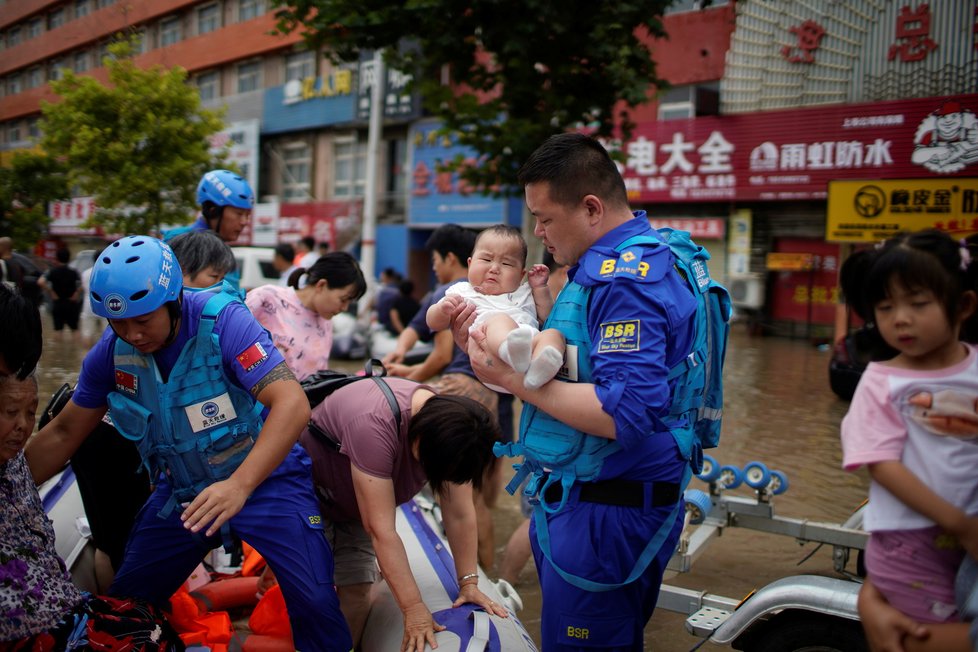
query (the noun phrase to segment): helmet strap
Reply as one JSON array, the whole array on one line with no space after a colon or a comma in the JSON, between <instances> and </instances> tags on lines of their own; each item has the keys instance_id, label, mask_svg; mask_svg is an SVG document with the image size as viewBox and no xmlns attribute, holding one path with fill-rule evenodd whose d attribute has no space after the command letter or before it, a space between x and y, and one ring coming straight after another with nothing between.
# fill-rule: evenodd
<instances>
[{"instance_id":1,"label":"helmet strap","mask_svg":"<svg viewBox=\"0 0 978 652\"><path fill-rule=\"evenodd\" d=\"M182 291L178 296L178 300L167 302L166 304L170 320L170 331L163 346L167 346L173 342L176 336L179 327L182 310L181 311L182 299Z\"/></svg>"}]
</instances>

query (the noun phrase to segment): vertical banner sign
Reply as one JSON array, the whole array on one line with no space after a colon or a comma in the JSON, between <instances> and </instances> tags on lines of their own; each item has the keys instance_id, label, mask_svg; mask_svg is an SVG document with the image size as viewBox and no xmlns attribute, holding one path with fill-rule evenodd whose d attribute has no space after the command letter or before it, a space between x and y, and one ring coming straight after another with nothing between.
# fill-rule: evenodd
<instances>
[{"instance_id":1,"label":"vertical banner sign","mask_svg":"<svg viewBox=\"0 0 978 652\"><path fill-rule=\"evenodd\" d=\"M730 219L730 224L727 257L727 270L730 277L747 275L750 271L750 258L752 231L752 214L750 209L739 209L734 212Z\"/></svg>"}]
</instances>

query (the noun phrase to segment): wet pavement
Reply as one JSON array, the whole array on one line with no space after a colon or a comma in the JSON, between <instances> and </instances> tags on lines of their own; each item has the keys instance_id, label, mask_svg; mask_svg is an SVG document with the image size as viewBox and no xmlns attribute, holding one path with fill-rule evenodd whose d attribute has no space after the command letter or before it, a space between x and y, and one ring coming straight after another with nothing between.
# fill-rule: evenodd
<instances>
[{"instance_id":1,"label":"wet pavement","mask_svg":"<svg viewBox=\"0 0 978 652\"><path fill-rule=\"evenodd\" d=\"M801 340L752 337L739 324L733 327L725 371L725 416L721 445L710 453L722 464L742 465L756 459L787 474L790 490L773 500L777 515L840 523L864 500L869 482L864 472L853 474L842 471L838 429L848 404L836 398L829 388L827 374L830 353ZM830 547L824 547L799 565L815 546L798 544L794 539L730 528L720 539L715 540L689 573L667 580L673 584L738 599L780 577L801 573L834 575ZM91 320L84 321L81 337L52 332L50 316L44 313L45 347L38 373L42 409L50 396L64 382L74 383L87 347L98 332ZM668 652L688 651L701 640L684 632L684 616L658 610L645 631L646 649ZM540 594L531 560L516 587L525 605L519 616L539 645ZM497 561L511 532L521 521L518 500L505 493L495 514ZM337 361L333 367L352 370L363 367L361 361ZM731 492L748 498L753 492L744 486ZM703 489L704 484L694 479L690 486ZM700 649L725 649L708 643Z\"/></svg>"}]
</instances>

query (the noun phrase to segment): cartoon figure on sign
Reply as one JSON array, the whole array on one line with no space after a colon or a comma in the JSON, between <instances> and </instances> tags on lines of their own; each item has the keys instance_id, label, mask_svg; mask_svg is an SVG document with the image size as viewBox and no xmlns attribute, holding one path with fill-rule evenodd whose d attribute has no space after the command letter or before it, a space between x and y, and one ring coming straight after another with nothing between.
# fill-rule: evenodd
<instances>
[{"instance_id":1,"label":"cartoon figure on sign","mask_svg":"<svg viewBox=\"0 0 978 652\"><path fill-rule=\"evenodd\" d=\"M946 101L939 109L933 112L921 121L914 138L915 149L910 160L936 173L951 173L959 171L978 161L978 117L969 109L962 107L959 101Z\"/></svg>"}]
</instances>

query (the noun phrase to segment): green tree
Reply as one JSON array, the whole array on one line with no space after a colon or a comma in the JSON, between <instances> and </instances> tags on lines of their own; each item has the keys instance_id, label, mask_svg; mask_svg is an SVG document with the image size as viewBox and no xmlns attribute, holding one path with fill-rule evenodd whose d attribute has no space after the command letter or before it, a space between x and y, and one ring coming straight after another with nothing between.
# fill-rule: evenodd
<instances>
[{"instance_id":1,"label":"green tree","mask_svg":"<svg viewBox=\"0 0 978 652\"><path fill-rule=\"evenodd\" d=\"M600 2L536 0L403 0L276 0L279 32L302 31L308 47L324 49L334 60L356 61L361 50L383 49L386 63L414 76L414 89L420 91L426 110L442 120L446 130L458 133L459 142L480 151L488 165L463 171L469 180L485 186L514 183L518 167L549 135L584 125L595 127L596 136L627 136L633 126L625 113L613 114L616 106L634 106L646 101L650 87L660 86L646 41L640 35L665 36L659 17L672 0ZM450 70L452 86L442 84L442 70Z\"/></svg>"},{"instance_id":2,"label":"green tree","mask_svg":"<svg viewBox=\"0 0 978 652\"><path fill-rule=\"evenodd\" d=\"M30 249L45 236L49 222L46 209L48 202L68 197L68 186L66 170L61 163L49 156L30 152L15 152L9 166L0 168L0 233L12 237L15 249Z\"/></svg>"},{"instance_id":3,"label":"green tree","mask_svg":"<svg viewBox=\"0 0 978 652\"><path fill-rule=\"evenodd\" d=\"M186 82L186 71L178 67L167 69L157 66L147 69L138 68L132 57L133 42L122 40L109 46L109 56L104 59L110 83L104 85L91 77L78 76L66 69L63 79L52 83L52 89L63 98L57 104L43 103L41 125L44 149L67 164L70 182L85 195L93 196L98 208L90 222L111 233L145 233L164 224L181 224L190 221L195 209L194 191L201 175L208 169L222 164L210 153L208 137L224 128L220 113L202 108L197 90Z\"/></svg>"}]
</instances>

